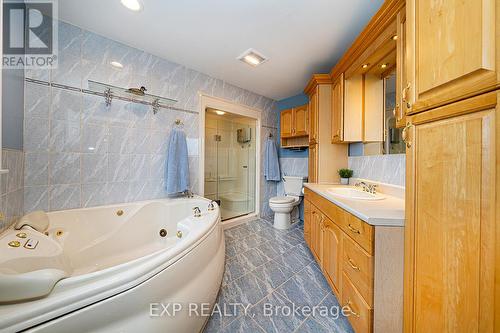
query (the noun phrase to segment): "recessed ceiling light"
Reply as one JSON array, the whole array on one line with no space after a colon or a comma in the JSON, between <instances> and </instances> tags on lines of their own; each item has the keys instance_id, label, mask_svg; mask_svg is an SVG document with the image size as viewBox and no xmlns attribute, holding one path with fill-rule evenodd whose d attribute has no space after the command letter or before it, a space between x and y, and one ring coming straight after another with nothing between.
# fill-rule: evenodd
<instances>
[{"instance_id":1,"label":"recessed ceiling light","mask_svg":"<svg viewBox=\"0 0 500 333\"><path fill-rule=\"evenodd\" d=\"M386 64L382 64L380 67L383 69L387 68L388 64L389 63L384 63Z\"/></svg>"},{"instance_id":2,"label":"recessed ceiling light","mask_svg":"<svg viewBox=\"0 0 500 333\"><path fill-rule=\"evenodd\" d=\"M364 69L368 68L369 64L367 63L368 64L363 64L362 67Z\"/></svg>"},{"instance_id":3,"label":"recessed ceiling light","mask_svg":"<svg viewBox=\"0 0 500 333\"><path fill-rule=\"evenodd\" d=\"M237 59L245 63L254 67L255 67L267 61L268 59L260 53L257 51L252 49L248 49L248 50L241 54Z\"/></svg>"},{"instance_id":4,"label":"recessed ceiling light","mask_svg":"<svg viewBox=\"0 0 500 333\"><path fill-rule=\"evenodd\" d=\"M221 116L225 114L225 112L223 111L217 110L215 111L217 115L221 115Z\"/></svg>"},{"instance_id":5,"label":"recessed ceiling light","mask_svg":"<svg viewBox=\"0 0 500 333\"><path fill-rule=\"evenodd\" d=\"M394 35L390 38L395 41L396 40L398 39L398 35Z\"/></svg>"},{"instance_id":6,"label":"recessed ceiling light","mask_svg":"<svg viewBox=\"0 0 500 333\"><path fill-rule=\"evenodd\" d=\"M119 62L115 61L111 61L110 64L114 67L120 69L122 69L124 67L123 64L122 64Z\"/></svg>"},{"instance_id":7,"label":"recessed ceiling light","mask_svg":"<svg viewBox=\"0 0 500 333\"><path fill-rule=\"evenodd\" d=\"M143 7L140 1L138 0L121 0L121 4L125 6L127 8L133 11L140 11Z\"/></svg>"}]
</instances>

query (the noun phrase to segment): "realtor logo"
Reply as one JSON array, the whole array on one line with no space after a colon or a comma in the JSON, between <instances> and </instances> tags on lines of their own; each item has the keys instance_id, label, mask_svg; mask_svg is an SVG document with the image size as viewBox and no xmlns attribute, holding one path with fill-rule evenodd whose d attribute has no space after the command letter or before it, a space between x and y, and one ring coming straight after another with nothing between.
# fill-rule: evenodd
<instances>
[{"instance_id":1,"label":"realtor logo","mask_svg":"<svg viewBox=\"0 0 500 333\"><path fill-rule=\"evenodd\" d=\"M57 57L56 52L58 48L57 41L57 4L56 0L29 0L25 1L19 0L8 0L3 2L3 60L2 62L3 68L16 69L38 69L55 68L57 65Z\"/></svg>"}]
</instances>

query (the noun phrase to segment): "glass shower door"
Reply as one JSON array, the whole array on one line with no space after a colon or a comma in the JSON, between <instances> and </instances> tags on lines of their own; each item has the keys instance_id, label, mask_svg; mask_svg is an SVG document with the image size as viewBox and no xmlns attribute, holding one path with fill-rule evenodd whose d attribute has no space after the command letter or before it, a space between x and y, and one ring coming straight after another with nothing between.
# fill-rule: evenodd
<instances>
[{"instance_id":1,"label":"glass shower door","mask_svg":"<svg viewBox=\"0 0 500 333\"><path fill-rule=\"evenodd\" d=\"M207 111L206 117L205 156L205 196L218 202L221 209L221 217L225 220L249 214L255 211L256 148L255 127L255 120L226 113L224 116L215 115Z\"/></svg>"}]
</instances>

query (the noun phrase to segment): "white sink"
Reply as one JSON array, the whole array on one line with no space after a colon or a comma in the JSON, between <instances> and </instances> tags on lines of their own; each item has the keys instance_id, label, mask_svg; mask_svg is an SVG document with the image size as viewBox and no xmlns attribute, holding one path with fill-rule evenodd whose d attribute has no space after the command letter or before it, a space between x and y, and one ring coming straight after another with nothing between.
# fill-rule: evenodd
<instances>
[{"instance_id":1,"label":"white sink","mask_svg":"<svg viewBox=\"0 0 500 333\"><path fill-rule=\"evenodd\" d=\"M369 193L353 187L334 187L327 190L327 192L335 196L355 200L381 200L386 198L382 195Z\"/></svg>"}]
</instances>

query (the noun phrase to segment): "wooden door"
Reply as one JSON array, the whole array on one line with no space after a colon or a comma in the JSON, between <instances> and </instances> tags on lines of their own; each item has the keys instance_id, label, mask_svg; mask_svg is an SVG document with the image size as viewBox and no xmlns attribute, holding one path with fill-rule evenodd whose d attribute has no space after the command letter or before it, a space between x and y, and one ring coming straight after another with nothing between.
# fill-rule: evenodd
<instances>
[{"instance_id":1,"label":"wooden door","mask_svg":"<svg viewBox=\"0 0 500 333\"><path fill-rule=\"evenodd\" d=\"M319 112L318 107L318 87L316 87L313 92L310 96L309 107L309 115L310 119L309 126L309 143L312 144L318 143L318 116Z\"/></svg>"},{"instance_id":2,"label":"wooden door","mask_svg":"<svg viewBox=\"0 0 500 333\"><path fill-rule=\"evenodd\" d=\"M339 143L343 141L343 125L344 103L344 74L342 73L335 81L332 86L332 123L331 127L332 129L332 143Z\"/></svg>"},{"instance_id":3,"label":"wooden door","mask_svg":"<svg viewBox=\"0 0 500 333\"><path fill-rule=\"evenodd\" d=\"M316 183L318 178L318 144L311 144L309 147L308 169L308 182L312 183Z\"/></svg>"},{"instance_id":4,"label":"wooden door","mask_svg":"<svg viewBox=\"0 0 500 333\"><path fill-rule=\"evenodd\" d=\"M289 109L281 112L281 116L280 114L281 120L280 124L281 128L280 133L281 133L281 137L289 137L293 136L293 109Z\"/></svg>"},{"instance_id":5,"label":"wooden door","mask_svg":"<svg viewBox=\"0 0 500 333\"><path fill-rule=\"evenodd\" d=\"M418 112L479 94L492 89L499 82L496 71L495 56L496 43L495 36L499 21L495 16L497 0L454 0L444 1L408 0L406 5L408 34L407 47L411 52L410 62L408 63L409 85L404 94L410 102L410 112Z\"/></svg>"},{"instance_id":6,"label":"wooden door","mask_svg":"<svg viewBox=\"0 0 500 333\"><path fill-rule=\"evenodd\" d=\"M406 73L406 60L407 56L406 47L406 9L404 8L397 14L397 38L396 42L397 46L396 65L396 104L395 108L396 124L396 128L402 128L406 126L406 113L410 111L406 109L407 103L403 103L403 90L408 81Z\"/></svg>"},{"instance_id":7,"label":"wooden door","mask_svg":"<svg viewBox=\"0 0 500 333\"><path fill-rule=\"evenodd\" d=\"M309 120L308 107L307 105L302 105L304 106L297 107L293 109L293 114L294 132L294 136L307 136L309 132L309 123L308 125Z\"/></svg>"},{"instance_id":8,"label":"wooden door","mask_svg":"<svg viewBox=\"0 0 500 333\"><path fill-rule=\"evenodd\" d=\"M305 199L304 202L304 238L306 243L310 248L311 246L311 204L309 200Z\"/></svg>"},{"instance_id":9,"label":"wooden door","mask_svg":"<svg viewBox=\"0 0 500 333\"><path fill-rule=\"evenodd\" d=\"M334 289L338 292L340 290L340 280L342 257L341 244L342 244L341 240L342 230L329 219L325 218L322 231L322 268L327 278Z\"/></svg>"},{"instance_id":10,"label":"wooden door","mask_svg":"<svg viewBox=\"0 0 500 333\"><path fill-rule=\"evenodd\" d=\"M470 100L456 103L411 117L412 126L408 138L410 146L407 150L407 186L405 240L405 332L493 332L495 260L495 192L495 149L495 110L476 111L482 109L481 103L489 109L496 101L496 93L491 93ZM457 116L441 120L453 114Z\"/></svg>"}]
</instances>

